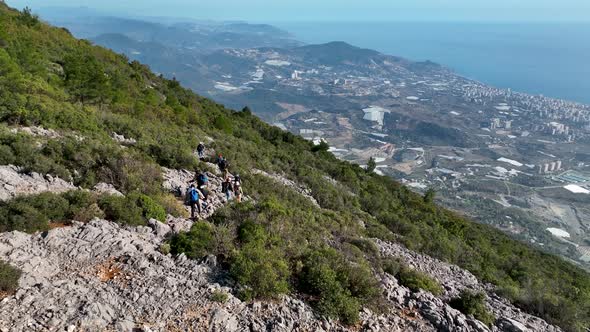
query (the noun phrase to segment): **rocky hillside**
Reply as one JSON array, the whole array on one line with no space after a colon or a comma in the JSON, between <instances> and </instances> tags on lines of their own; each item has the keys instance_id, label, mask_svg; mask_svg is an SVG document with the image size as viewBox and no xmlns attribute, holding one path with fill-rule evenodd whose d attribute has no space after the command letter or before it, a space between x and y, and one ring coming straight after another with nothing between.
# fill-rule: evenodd
<instances>
[{"instance_id":1,"label":"rocky hillside","mask_svg":"<svg viewBox=\"0 0 590 332\"><path fill-rule=\"evenodd\" d=\"M395 331L419 330L424 331L560 331L542 320L520 311L490 291L486 298L486 305L497 316L496 324L490 328L471 316L467 316L446 304L445 300L458 295L464 289L486 293L486 288L470 273L459 268L416 253L396 244L374 239L384 257L394 257L436 279L445 289L439 297L424 291L413 291L402 285L390 273L382 275L379 284L387 310L379 314L364 308L355 329L318 316L308 304L291 296L284 296L275 301L242 301L233 295L234 284L212 254L200 260L190 260L183 254L175 256L162 250L167 238L173 234L190 229L193 222L188 219L169 217L165 224L151 218L147 226L123 227L107 220L95 219L87 223L74 222L69 226L31 235L16 231L0 235L0 257L23 271L18 292L0 302L0 329L10 331L33 330L37 331L113 329L123 331L138 329L149 331L185 330L238 331L294 331L330 331L334 330ZM183 185L193 175L187 171L166 170L164 187L175 188L174 184ZM215 192L220 179L210 174ZM221 206L221 200L213 200L213 210ZM292 182L291 187L297 191L297 186Z\"/></svg>"},{"instance_id":2,"label":"rocky hillside","mask_svg":"<svg viewBox=\"0 0 590 332\"><path fill-rule=\"evenodd\" d=\"M585 331L590 323L590 278L583 270L554 256L544 254L489 227L472 222L432 203L432 195L422 198L392 180L335 158L324 144L316 145L262 122L246 108L235 112L182 88L178 82L155 75L146 66L71 36L66 30L47 26L28 11L15 11L0 2L0 248L0 330L166 330L259 331L355 330L542 331ZM181 194L197 171L207 172L210 177L208 206L195 221L189 219ZM240 174L245 194L244 201L227 200L221 190L220 172L213 162L218 153L229 159L231 174ZM194 154L200 141L209 148L203 161Z\"/></svg>"}]
</instances>

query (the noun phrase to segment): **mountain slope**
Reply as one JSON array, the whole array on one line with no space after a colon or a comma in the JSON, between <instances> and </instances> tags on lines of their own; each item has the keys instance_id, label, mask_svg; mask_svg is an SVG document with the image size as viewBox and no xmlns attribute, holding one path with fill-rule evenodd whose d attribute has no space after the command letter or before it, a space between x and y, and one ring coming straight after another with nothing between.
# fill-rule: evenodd
<instances>
[{"instance_id":1,"label":"mountain slope","mask_svg":"<svg viewBox=\"0 0 590 332\"><path fill-rule=\"evenodd\" d=\"M355 165L337 160L323 145L314 146L301 138L265 124L247 109L236 113L182 88L177 81L155 76L147 67L85 41L74 39L67 31L45 25L28 12L20 13L0 4L0 119L4 124L0 134L0 162L22 167L23 171L58 176L88 190L103 181L114 186L126 197L96 196L84 191L62 194L40 194L0 204L0 230L48 231L52 222L88 221L103 218L140 230L152 219L166 220L166 214L182 217L184 208L163 186L162 168L213 170L209 164L197 161L193 152L200 140L230 160L232 173L241 173L249 200L241 204L233 203L219 210L206 222L196 224L189 232L176 235L166 243L172 254L197 260L213 254L234 293L243 300L275 298L286 293L304 299L321 315L339 319L342 323L353 324L359 320L361 306L385 314L402 315L388 312L380 282L396 277L414 291L425 289L431 293L446 294L435 282L404 265L398 271L383 267L396 265L381 255L370 238L399 242L408 248L463 267L504 296L526 311L571 331L582 331L590 322L590 277L579 268L556 257L540 253L490 227L473 223L413 193L393 180L370 173ZM320 207L295 191L263 175L251 171L255 168L287 178L307 188ZM7 126L41 126L60 132L59 137L32 136L8 130ZM124 146L111 137L115 133L133 140ZM8 249L0 258L9 259L12 252ZM503 323L490 320L497 328ZM477 316L490 318L480 311Z\"/></svg>"}]
</instances>

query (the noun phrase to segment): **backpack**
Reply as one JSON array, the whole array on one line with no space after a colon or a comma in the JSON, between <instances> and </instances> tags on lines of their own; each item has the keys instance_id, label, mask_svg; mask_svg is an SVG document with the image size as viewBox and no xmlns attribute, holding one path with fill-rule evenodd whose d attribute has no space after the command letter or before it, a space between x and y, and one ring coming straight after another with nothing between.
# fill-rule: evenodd
<instances>
[{"instance_id":1,"label":"backpack","mask_svg":"<svg viewBox=\"0 0 590 332\"><path fill-rule=\"evenodd\" d=\"M237 194L241 192L241 183L239 181L235 181L233 185L233 191Z\"/></svg>"},{"instance_id":2,"label":"backpack","mask_svg":"<svg viewBox=\"0 0 590 332\"><path fill-rule=\"evenodd\" d=\"M199 194L197 190L194 188L189 188L189 190L187 192L186 203L191 204L199 201Z\"/></svg>"},{"instance_id":3,"label":"backpack","mask_svg":"<svg viewBox=\"0 0 590 332\"><path fill-rule=\"evenodd\" d=\"M222 193L226 193L228 191L232 191L232 186L231 181L224 181L222 184Z\"/></svg>"},{"instance_id":4,"label":"backpack","mask_svg":"<svg viewBox=\"0 0 590 332\"><path fill-rule=\"evenodd\" d=\"M227 169L228 167L228 163L225 159L221 159L219 163L219 167L222 169Z\"/></svg>"},{"instance_id":5,"label":"backpack","mask_svg":"<svg viewBox=\"0 0 590 332\"><path fill-rule=\"evenodd\" d=\"M207 183L208 182L208 178L204 173L200 173L197 178L198 182L199 185L203 185Z\"/></svg>"}]
</instances>

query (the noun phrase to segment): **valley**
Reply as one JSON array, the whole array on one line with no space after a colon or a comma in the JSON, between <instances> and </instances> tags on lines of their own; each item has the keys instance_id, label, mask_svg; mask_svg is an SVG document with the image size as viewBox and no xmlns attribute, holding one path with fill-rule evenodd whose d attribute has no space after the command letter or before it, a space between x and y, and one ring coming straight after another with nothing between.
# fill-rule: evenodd
<instances>
[{"instance_id":1,"label":"valley","mask_svg":"<svg viewBox=\"0 0 590 332\"><path fill-rule=\"evenodd\" d=\"M269 45L261 46L251 34L264 35L259 26L234 31L240 43L229 41L224 45L205 43L202 36L223 26L212 27L201 24L176 24L174 28L188 31L182 42L168 40L163 36L168 26L152 23L151 35L136 21L113 34L112 24L98 24L82 29L76 24L69 26L88 36L98 34L94 41L148 64L156 71L177 79L198 92L234 108L248 106L267 122L318 143L324 139L330 146L330 151L340 158L363 165L372 157L377 161L376 173L392 176L420 193L432 188L437 191L437 200L446 206L486 224L493 225L520 239L553 253L557 253L590 268L590 216L588 186L590 179L590 105L524 94L506 89L499 89L457 75L440 65L429 62L415 62L338 42L321 45L305 45L289 39L288 33L265 28ZM203 47L186 46L188 40ZM132 40L141 34L143 39ZM68 22L56 20L56 24Z\"/></svg>"}]
</instances>

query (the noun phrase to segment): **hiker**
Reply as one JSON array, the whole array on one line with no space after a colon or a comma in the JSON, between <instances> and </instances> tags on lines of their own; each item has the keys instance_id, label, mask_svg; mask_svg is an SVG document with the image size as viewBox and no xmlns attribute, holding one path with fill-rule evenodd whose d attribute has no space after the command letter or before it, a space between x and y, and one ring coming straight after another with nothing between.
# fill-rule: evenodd
<instances>
[{"instance_id":1,"label":"hiker","mask_svg":"<svg viewBox=\"0 0 590 332\"><path fill-rule=\"evenodd\" d=\"M194 184L191 184L187 191L186 196L186 201L187 205L189 205L191 209L191 219L195 221L195 210L197 210L199 214L201 213L200 198L198 190L196 189Z\"/></svg>"},{"instance_id":2,"label":"hiker","mask_svg":"<svg viewBox=\"0 0 590 332\"><path fill-rule=\"evenodd\" d=\"M202 195L202 205L203 209L207 210L208 208L208 204L209 190L205 187L207 186L200 186L199 189Z\"/></svg>"},{"instance_id":3,"label":"hiker","mask_svg":"<svg viewBox=\"0 0 590 332\"><path fill-rule=\"evenodd\" d=\"M196 176L197 186L199 188L203 187L207 187L209 181L208 177L205 172L198 172Z\"/></svg>"},{"instance_id":4,"label":"hiker","mask_svg":"<svg viewBox=\"0 0 590 332\"><path fill-rule=\"evenodd\" d=\"M239 175L240 174L236 174L235 178L234 176L233 190L235 199L239 202L241 202L243 192L241 186L241 179Z\"/></svg>"},{"instance_id":5,"label":"hiker","mask_svg":"<svg viewBox=\"0 0 590 332\"><path fill-rule=\"evenodd\" d=\"M205 159L204 158L205 145L202 143L204 142L200 142L198 146L197 147L198 158L201 160Z\"/></svg>"},{"instance_id":6,"label":"hiker","mask_svg":"<svg viewBox=\"0 0 590 332\"><path fill-rule=\"evenodd\" d=\"M228 174L224 179L224 180L222 183L222 192L225 193L226 197L226 201L230 202L229 201L231 198L231 194L233 190L232 185L231 179Z\"/></svg>"},{"instance_id":7,"label":"hiker","mask_svg":"<svg viewBox=\"0 0 590 332\"><path fill-rule=\"evenodd\" d=\"M217 164L221 171L224 172L227 168L228 170L228 163L226 159L220 154L219 155L217 160Z\"/></svg>"}]
</instances>

